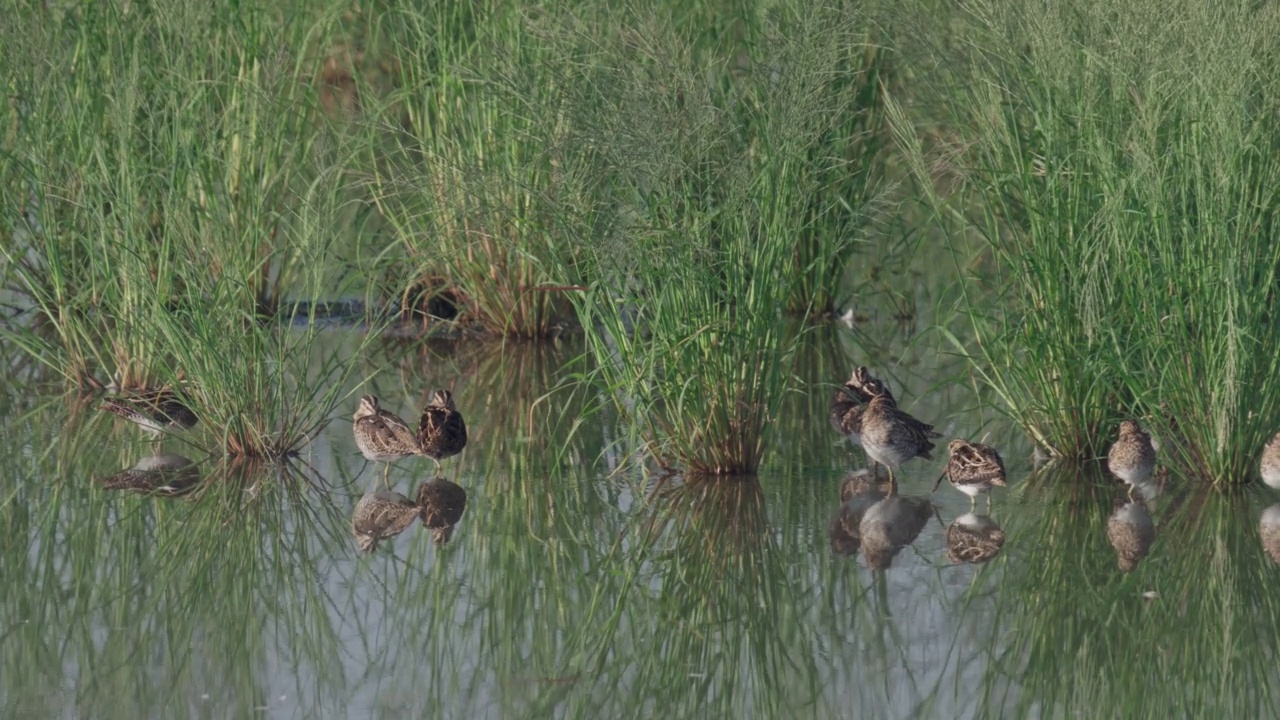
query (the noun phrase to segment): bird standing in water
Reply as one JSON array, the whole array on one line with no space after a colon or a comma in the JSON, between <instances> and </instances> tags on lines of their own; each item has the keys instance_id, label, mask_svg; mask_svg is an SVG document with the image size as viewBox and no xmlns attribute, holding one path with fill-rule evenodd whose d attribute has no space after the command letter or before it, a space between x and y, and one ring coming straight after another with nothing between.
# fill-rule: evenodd
<instances>
[{"instance_id":1,"label":"bird standing in water","mask_svg":"<svg viewBox=\"0 0 1280 720\"><path fill-rule=\"evenodd\" d=\"M460 453L467 444L467 430L462 414L458 411L450 391L442 389L434 393L431 401L424 409L419 422L417 441L421 453L432 459L436 466L436 477L440 476L441 469L440 460Z\"/></svg>"},{"instance_id":2,"label":"bird standing in water","mask_svg":"<svg viewBox=\"0 0 1280 720\"><path fill-rule=\"evenodd\" d=\"M1124 420L1120 425L1118 438L1108 451L1108 469L1116 476L1133 487L1145 482L1151 475L1155 465L1156 453L1150 435L1133 420Z\"/></svg>"},{"instance_id":3,"label":"bird standing in water","mask_svg":"<svg viewBox=\"0 0 1280 720\"><path fill-rule=\"evenodd\" d=\"M931 459L930 450L934 447L929 438L940 437L939 433L933 431L933 426L922 422L898 408L895 401L882 384L872 384L866 388L875 394L863 413L861 419L861 440L864 449L872 460L889 468L889 482L894 483L894 470L915 457Z\"/></svg>"},{"instance_id":4,"label":"bird standing in water","mask_svg":"<svg viewBox=\"0 0 1280 720\"><path fill-rule=\"evenodd\" d=\"M368 460L385 464L384 477L384 486L388 484L389 463L409 456L422 454L413 431L396 415L380 408L378 399L372 395L364 395L360 400L358 408L354 415L353 432L358 447Z\"/></svg>"},{"instance_id":5,"label":"bird standing in water","mask_svg":"<svg viewBox=\"0 0 1280 720\"><path fill-rule=\"evenodd\" d=\"M399 493L385 490L365 494L358 502L353 512L352 521L352 533L361 552L372 552L379 541L399 534L409 527L419 515L420 509L418 504Z\"/></svg>"},{"instance_id":6,"label":"bird standing in water","mask_svg":"<svg viewBox=\"0 0 1280 720\"><path fill-rule=\"evenodd\" d=\"M943 478L947 478L953 487L970 496L972 510L976 505L976 499L979 494L989 491L992 486L1004 487L1006 483L1006 472L1002 459L996 450L988 445L957 439L948 444L948 462L942 474L935 483L933 492L936 492ZM988 510L990 507L990 498L988 494Z\"/></svg>"},{"instance_id":7,"label":"bird standing in water","mask_svg":"<svg viewBox=\"0 0 1280 720\"><path fill-rule=\"evenodd\" d=\"M197 423L196 416L172 389L162 388L105 399L100 408L105 411L138 424L156 439L166 432L181 431L189 429Z\"/></svg>"}]
</instances>

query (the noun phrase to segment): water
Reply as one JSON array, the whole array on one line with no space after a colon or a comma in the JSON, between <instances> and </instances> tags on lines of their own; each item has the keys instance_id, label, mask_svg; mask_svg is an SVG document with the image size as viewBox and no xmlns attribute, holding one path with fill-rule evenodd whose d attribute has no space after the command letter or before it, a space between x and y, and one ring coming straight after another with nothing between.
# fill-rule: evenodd
<instances>
[{"instance_id":1,"label":"water","mask_svg":"<svg viewBox=\"0 0 1280 720\"><path fill-rule=\"evenodd\" d=\"M92 482L154 453L139 431L85 405L10 388L0 450L7 457L0 525L0 716L8 718L795 717L1276 717L1277 569L1260 540L1260 518L1276 497L1256 492L1205 493L1171 479L1148 501L1155 541L1128 574L1108 538L1108 520L1129 498L1094 468L1032 470L1030 444L975 396L961 361L897 339L873 357L857 351L848 332L830 329L813 335L796 372L806 382L840 382L856 361L881 369L904 407L950 436L983 437L1004 450L1012 486L996 493L992 516L1006 536L993 560L975 566L948 559L946 525L968 511L969 499L944 484L915 539L896 551L884 572L871 571L866 554L836 554L829 533L843 479L866 461L826 425L827 386L788 397L758 482L710 483L663 479L620 464L635 442L609 412L583 417L584 393L555 389L562 368L581 351L571 340L556 346L426 346L398 356L364 387L413 422L431 387L452 387L472 435L464 455L445 461L445 474L469 489L469 505L449 545L438 546L417 526L362 557L348 533L349 512L383 472L355 451L346 407L286 472L225 467L195 445L167 439L163 450L190 456L211 481L189 496L163 499L108 492ZM927 498L942 463L938 457L907 464L899 489L905 499ZM405 494L432 472L429 460L393 464L390 479ZM341 352L350 340L337 330L330 351Z\"/></svg>"}]
</instances>

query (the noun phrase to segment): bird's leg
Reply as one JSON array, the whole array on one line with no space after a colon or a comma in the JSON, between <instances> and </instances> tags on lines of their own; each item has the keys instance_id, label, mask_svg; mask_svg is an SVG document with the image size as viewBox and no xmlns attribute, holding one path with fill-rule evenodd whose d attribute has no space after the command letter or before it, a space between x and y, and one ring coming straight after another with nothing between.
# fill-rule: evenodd
<instances>
[{"instance_id":1,"label":"bird's leg","mask_svg":"<svg viewBox=\"0 0 1280 720\"><path fill-rule=\"evenodd\" d=\"M971 505L970 510L971 513L976 510L977 498L977 494L970 496Z\"/></svg>"},{"instance_id":2,"label":"bird's leg","mask_svg":"<svg viewBox=\"0 0 1280 720\"><path fill-rule=\"evenodd\" d=\"M941 482L947 475L945 471L939 476L931 492L931 495L935 493L940 486Z\"/></svg>"},{"instance_id":3,"label":"bird's leg","mask_svg":"<svg viewBox=\"0 0 1280 720\"><path fill-rule=\"evenodd\" d=\"M390 463L384 463L384 479L383 481L384 489L390 490L389 479L389 471Z\"/></svg>"},{"instance_id":4,"label":"bird's leg","mask_svg":"<svg viewBox=\"0 0 1280 720\"><path fill-rule=\"evenodd\" d=\"M435 464L435 473L434 477L437 478L441 477L442 470L441 469L441 464L439 459L433 457L432 459Z\"/></svg>"}]
</instances>

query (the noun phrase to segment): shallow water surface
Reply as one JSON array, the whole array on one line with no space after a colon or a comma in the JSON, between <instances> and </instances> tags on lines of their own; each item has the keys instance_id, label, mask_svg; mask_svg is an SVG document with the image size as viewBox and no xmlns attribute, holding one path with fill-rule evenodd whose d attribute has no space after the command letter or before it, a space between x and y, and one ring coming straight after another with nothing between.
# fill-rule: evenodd
<instances>
[{"instance_id":1,"label":"shallow water surface","mask_svg":"<svg viewBox=\"0 0 1280 720\"><path fill-rule=\"evenodd\" d=\"M446 546L417 526L361 556L349 532L350 512L383 473L356 451L346 408L287 470L228 467L201 454L199 440L166 439L162 452L190 456L206 482L173 498L107 491L100 480L158 452L135 428L70 400L10 392L0 451L5 453L0 616L0 715L7 718L794 717L868 718L1276 716L1277 567L1280 521L1279 496L1202 492L1169 479L1131 495L1093 468L1032 468L1030 444L977 401L952 360L921 355L918 348L868 358L853 348L846 331L814 333L796 372L812 389L788 396L758 480L715 482L656 477L621 463L635 443L617 419L600 413L583 419L584 392L553 391L575 345L427 348L401 355L364 387L413 423L431 387L452 387L471 433L465 453L444 461L444 473L469 491L466 512ZM879 369L905 408L945 434L933 460L907 463L895 495L869 482L842 508L841 485L866 459L827 425L826 399L856 362ZM1004 451L1011 487L996 491L991 514L969 514L969 500L945 485L929 500L948 438L984 436ZM390 483L406 496L433 470L429 461L410 459L392 465Z\"/></svg>"}]
</instances>

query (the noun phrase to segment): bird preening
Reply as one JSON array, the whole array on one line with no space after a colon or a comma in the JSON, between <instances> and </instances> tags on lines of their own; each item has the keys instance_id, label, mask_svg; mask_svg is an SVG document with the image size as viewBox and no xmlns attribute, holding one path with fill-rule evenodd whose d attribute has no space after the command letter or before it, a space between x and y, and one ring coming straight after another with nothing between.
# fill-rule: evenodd
<instances>
[{"instance_id":1,"label":"bird preening","mask_svg":"<svg viewBox=\"0 0 1280 720\"><path fill-rule=\"evenodd\" d=\"M440 460L456 455L465 448L467 440L466 426L462 415L458 410L449 390L437 390L422 413L417 429L413 430L397 415L381 408L378 398L370 394L362 396L353 419L353 432L358 447L368 460L384 463L384 485L387 481L390 462L415 455L428 457L435 463L436 477L441 473Z\"/></svg>"}]
</instances>

